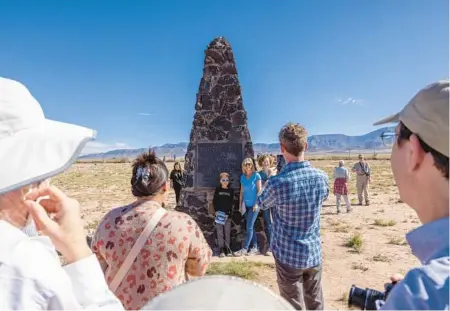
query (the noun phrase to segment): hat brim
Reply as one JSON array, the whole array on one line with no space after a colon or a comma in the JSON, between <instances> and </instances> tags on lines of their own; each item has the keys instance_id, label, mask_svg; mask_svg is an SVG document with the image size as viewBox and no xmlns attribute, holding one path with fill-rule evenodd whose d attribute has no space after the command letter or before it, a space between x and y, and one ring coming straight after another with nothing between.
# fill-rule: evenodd
<instances>
[{"instance_id":1,"label":"hat brim","mask_svg":"<svg viewBox=\"0 0 450 311\"><path fill-rule=\"evenodd\" d=\"M67 169L74 163L88 141L94 140L96 134L94 130L79 126L45 119L39 126L28 129L22 130L10 136L0 140L0 171L2 172L0 176L0 194L12 191L27 185L50 178L63 172Z\"/></svg>"},{"instance_id":2,"label":"hat brim","mask_svg":"<svg viewBox=\"0 0 450 311\"><path fill-rule=\"evenodd\" d=\"M384 118L374 123L373 125L380 125L390 123L395 123L399 122L399 113L392 115Z\"/></svg>"},{"instance_id":3,"label":"hat brim","mask_svg":"<svg viewBox=\"0 0 450 311\"><path fill-rule=\"evenodd\" d=\"M141 308L141 310L294 310L294 308L283 298L262 285L235 277L219 275L201 277L182 284L175 287L170 291L161 294L154 298Z\"/></svg>"}]
</instances>

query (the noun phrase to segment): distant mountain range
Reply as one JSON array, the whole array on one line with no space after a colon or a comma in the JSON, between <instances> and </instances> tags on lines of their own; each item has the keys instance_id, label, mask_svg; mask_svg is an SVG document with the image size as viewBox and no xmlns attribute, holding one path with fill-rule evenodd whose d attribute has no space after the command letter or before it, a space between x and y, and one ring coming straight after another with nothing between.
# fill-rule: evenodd
<instances>
[{"instance_id":1,"label":"distant mountain range","mask_svg":"<svg viewBox=\"0 0 450 311\"><path fill-rule=\"evenodd\" d=\"M342 134L333 134L313 135L308 138L309 153L342 153L347 152L350 148L352 151L383 152L390 150L384 146L380 137L383 132L391 132L395 129L391 127L386 127L374 131L364 135L356 136L349 136ZM134 158L148 149L146 148L140 148L138 149L121 149L113 150L103 153L88 154L78 157L81 159L90 159L105 160L117 158ZM152 148L160 158L164 156L168 158L175 156L177 158L184 157L188 146L188 142L182 142L175 144L166 144ZM275 154L279 152L280 148L278 143L254 143L254 150L256 154L263 153L270 153Z\"/></svg>"}]
</instances>

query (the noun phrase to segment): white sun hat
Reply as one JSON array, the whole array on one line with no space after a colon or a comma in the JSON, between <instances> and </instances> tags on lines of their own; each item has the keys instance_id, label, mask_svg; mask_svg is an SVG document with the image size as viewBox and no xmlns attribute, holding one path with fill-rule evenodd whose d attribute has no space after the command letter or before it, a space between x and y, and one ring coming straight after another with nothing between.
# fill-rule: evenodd
<instances>
[{"instance_id":1,"label":"white sun hat","mask_svg":"<svg viewBox=\"0 0 450 311\"><path fill-rule=\"evenodd\" d=\"M95 131L84 127L50 120L46 119L42 109L37 100L33 97L25 86L18 82L7 78L0 77L0 194L5 193L59 174L68 168L75 161L87 142L95 138Z\"/></svg>"},{"instance_id":2,"label":"white sun hat","mask_svg":"<svg viewBox=\"0 0 450 311\"><path fill-rule=\"evenodd\" d=\"M144 305L140 310L295 310L286 300L269 289L261 285L254 282L247 281L237 277L218 275L212 276L205 276L180 285L167 292L161 294L157 296Z\"/></svg>"}]
</instances>

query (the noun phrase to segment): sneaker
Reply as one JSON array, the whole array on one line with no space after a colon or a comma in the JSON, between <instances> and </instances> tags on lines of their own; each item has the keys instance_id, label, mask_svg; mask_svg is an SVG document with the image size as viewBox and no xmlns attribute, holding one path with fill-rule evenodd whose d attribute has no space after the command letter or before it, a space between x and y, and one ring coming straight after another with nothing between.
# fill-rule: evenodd
<instances>
[{"instance_id":1,"label":"sneaker","mask_svg":"<svg viewBox=\"0 0 450 311\"><path fill-rule=\"evenodd\" d=\"M351 212L352 209L350 207L348 208L347 209L347 213Z\"/></svg>"},{"instance_id":2,"label":"sneaker","mask_svg":"<svg viewBox=\"0 0 450 311\"><path fill-rule=\"evenodd\" d=\"M337 210L337 214L340 214L340 210L338 208Z\"/></svg>"},{"instance_id":3,"label":"sneaker","mask_svg":"<svg viewBox=\"0 0 450 311\"><path fill-rule=\"evenodd\" d=\"M238 257L245 255L248 253L246 249L242 249L234 253L235 256Z\"/></svg>"},{"instance_id":4,"label":"sneaker","mask_svg":"<svg viewBox=\"0 0 450 311\"><path fill-rule=\"evenodd\" d=\"M248 255L258 255L260 254L259 250L255 247L256 248L252 248L247 254Z\"/></svg>"},{"instance_id":5,"label":"sneaker","mask_svg":"<svg viewBox=\"0 0 450 311\"><path fill-rule=\"evenodd\" d=\"M368 206L371 204L368 202L367 201L365 205Z\"/></svg>"},{"instance_id":6,"label":"sneaker","mask_svg":"<svg viewBox=\"0 0 450 311\"><path fill-rule=\"evenodd\" d=\"M221 258L225 257L225 255L222 251L219 256Z\"/></svg>"}]
</instances>

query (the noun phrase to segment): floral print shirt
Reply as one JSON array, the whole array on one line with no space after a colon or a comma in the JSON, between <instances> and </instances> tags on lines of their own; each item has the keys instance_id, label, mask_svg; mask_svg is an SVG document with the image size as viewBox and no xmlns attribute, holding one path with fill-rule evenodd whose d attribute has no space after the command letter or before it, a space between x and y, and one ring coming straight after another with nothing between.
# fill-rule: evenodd
<instances>
[{"instance_id":1,"label":"floral print shirt","mask_svg":"<svg viewBox=\"0 0 450 311\"><path fill-rule=\"evenodd\" d=\"M131 310L141 309L146 303L159 294L168 290L186 280L187 275L197 277L205 274L212 252L196 222L188 214L172 211L168 211L163 217L155 228L130 269L114 293L121 301L126 309ZM136 202L130 205L114 209L105 215L98 227L92 242L92 249L100 263L108 284L110 284L137 239L160 205L152 200L144 202Z\"/></svg>"}]
</instances>

